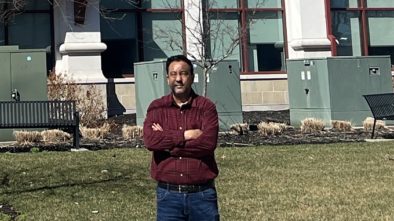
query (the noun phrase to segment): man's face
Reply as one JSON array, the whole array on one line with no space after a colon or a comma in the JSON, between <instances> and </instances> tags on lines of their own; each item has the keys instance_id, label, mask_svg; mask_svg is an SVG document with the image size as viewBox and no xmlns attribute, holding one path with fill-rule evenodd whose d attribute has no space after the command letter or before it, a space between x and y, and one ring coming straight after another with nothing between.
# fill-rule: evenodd
<instances>
[{"instance_id":1,"label":"man's face","mask_svg":"<svg viewBox=\"0 0 394 221\"><path fill-rule=\"evenodd\" d=\"M168 84L171 90L176 97L188 97L190 93L192 84L194 79L194 77L190 71L190 68L188 64L183 61L173 61L169 66L168 70L167 79Z\"/></svg>"}]
</instances>

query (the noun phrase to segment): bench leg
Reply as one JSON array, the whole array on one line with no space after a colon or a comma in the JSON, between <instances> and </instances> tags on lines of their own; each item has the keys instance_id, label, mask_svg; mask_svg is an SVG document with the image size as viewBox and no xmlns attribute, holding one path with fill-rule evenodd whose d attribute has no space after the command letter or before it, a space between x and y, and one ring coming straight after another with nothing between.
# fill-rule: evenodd
<instances>
[{"instance_id":1,"label":"bench leg","mask_svg":"<svg viewBox=\"0 0 394 221\"><path fill-rule=\"evenodd\" d=\"M74 148L79 148L80 139L79 134L79 125L80 119L79 112L75 112L77 113L74 113L75 120L76 122L76 126L74 128L73 140L73 144Z\"/></svg>"},{"instance_id":2,"label":"bench leg","mask_svg":"<svg viewBox=\"0 0 394 221\"><path fill-rule=\"evenodd\" d=\"M371 139L373 139L375 130L376 123L376 119L374 119L374 122L372 130Z\"/></svg>"}]
</instances>

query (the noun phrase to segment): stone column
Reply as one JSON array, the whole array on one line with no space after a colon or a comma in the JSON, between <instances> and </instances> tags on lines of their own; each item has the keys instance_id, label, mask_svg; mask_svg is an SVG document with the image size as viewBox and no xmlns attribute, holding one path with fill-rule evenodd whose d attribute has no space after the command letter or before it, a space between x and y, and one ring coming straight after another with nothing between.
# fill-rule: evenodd
<instances>
[{"instance_id":1,"label":"stone column","mask_svg":"<svg viewBox=\"0 0 394 221\"><path fill-rule=\"evenodd\" d=\"M325 2L324 0L285 0L287 35L288 45L289 59L319 57L326 57L331 56L330 45L331 44L327 37Z\"/></svg>"},{"instance_id":2,"label":"stone column","mask_svg":"<svg viewBox=\"0 0 394 221\"><path fill-rule=\"evenodd\" d=\"M101 42L100 27L100 22L99 1L87 1L84 23L82 24L75 23L74 2L65 0L63 1L57 1L57 3L54 7L54 20L56 51L56 73L61 73L71 77L79 83L85 83L106 82L106 79L103 74L101 68L101 52L106 49L106 45Z\"/></svg>"}]
</instances>

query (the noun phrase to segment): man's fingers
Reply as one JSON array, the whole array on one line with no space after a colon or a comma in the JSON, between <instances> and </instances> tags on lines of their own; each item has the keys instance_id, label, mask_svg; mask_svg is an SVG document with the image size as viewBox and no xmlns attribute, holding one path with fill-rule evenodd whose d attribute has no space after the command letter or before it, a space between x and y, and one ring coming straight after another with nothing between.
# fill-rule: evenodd
<instances>
[{"instance_id":1,"label":"man's fingers","mask_svg":"<svg viewBox=\"0 0 394 221\"><path fill-rule=\"evenodd\" d=\"M162 127L158 124L157 123L153 123L152 126L153 131L163 131Z\"/></svg>"}]
</instances>

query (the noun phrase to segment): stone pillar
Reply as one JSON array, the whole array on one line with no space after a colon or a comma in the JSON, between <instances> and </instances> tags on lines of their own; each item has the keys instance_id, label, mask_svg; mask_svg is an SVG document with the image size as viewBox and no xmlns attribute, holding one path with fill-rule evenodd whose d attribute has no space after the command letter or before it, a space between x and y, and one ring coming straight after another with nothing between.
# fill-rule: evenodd
<instances>
[{"instance_id":1,"label":"stone pillar","mask_svg":"<svg viewBox=\"0 0 394 221\"><path fill-rule=\"evenodd\" d=\"M326 22L325 0L285 0L287 35L288 45L289 59L319 57L326 57L331 56L330 46L331 44L327 37Z\"/></svg>"},{"instance_id":2,"label":"stone pillar","mask_svg":"<svg viewBox=\"0 0 394 221\"><path fill-rule=\"evenodd\" d=\"M186 34L186 46L188 53L198 60L201 59L202 51L203 49L200 43L202 38L203 25L202 27L203 22L203 18L202 9L203 8L201 0L185 0L184 3L185 10L185 14Z\"/></svg>"},{"instance_id":3,"label":"stone pillar","mask_svg":"<svg viewBox=\"0 0 394 221\"><path fill-rule=\"evenodd\" d=\"M106 49L106 45L101 42L100 27L100 22L99 1L87 1L84 23L82 24L75 23L74 2L72 1L57 1L57 3L54 7L54 20L56 51L56 73L61 73L71 77L79 83L102 82L106 81L101 69L101 52Z\"/></svg>"}]
</instances>

